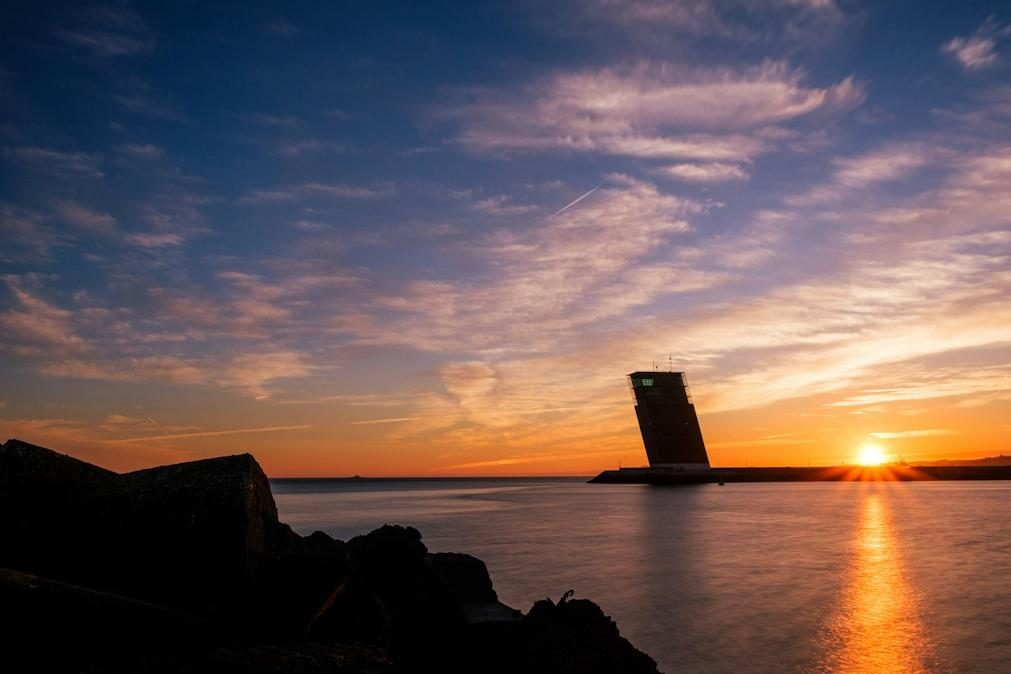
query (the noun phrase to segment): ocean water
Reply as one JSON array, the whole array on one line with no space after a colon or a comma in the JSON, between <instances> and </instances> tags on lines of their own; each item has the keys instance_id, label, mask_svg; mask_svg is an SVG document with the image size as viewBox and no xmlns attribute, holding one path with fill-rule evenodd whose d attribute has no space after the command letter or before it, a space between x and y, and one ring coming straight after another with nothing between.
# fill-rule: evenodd
<instances>
[{"instance_id":1,"label":"ocean water","mask_svg":"<svg viewBox=\"0 0 1011 674\"><path fill-rule=\"evenodd\" d=\"M272 484L281 518L303 535L319 529L344 540L387 523L416 526L430 550L468 552L485 560L501 600L524 611L538 598L558 598L569 589L600 604L634 645L650 654L665 672L1011 672L1011 482L738 484L669 488L628 485L588 485L579 480L514 480L359 482L274 480Z\"/></svg>"}]
</instances>

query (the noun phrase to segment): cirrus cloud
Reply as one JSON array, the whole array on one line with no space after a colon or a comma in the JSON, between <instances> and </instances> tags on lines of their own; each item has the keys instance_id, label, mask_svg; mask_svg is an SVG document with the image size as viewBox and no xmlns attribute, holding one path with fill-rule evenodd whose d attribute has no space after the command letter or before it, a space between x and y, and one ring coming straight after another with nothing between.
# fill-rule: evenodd
<instances>
[{"instance_id":1,"label":"cirrus cloud","mask_svg":"<svg viewBox=\"0 0 1011 674\"><path fill-rule=\"evenodd\" d=\"M997 46L1000 40L1011 35L1011 26L1004 26L999 23L991 16L971 35L967 37L956 37L942 45L941 52L951 55L965 70L979 70L995 65L998 60Z\"/></svg>"},{"instance_id":2,"label":"cirrus cloud","mask_svg":"<svg viewBox=\"0 0 1011 674\"><path fill-rule=\"evenodd\" d=\"M632 66L557 73L515 90L474 90L467 92L469 100L445 114L459 122L458 142L476 152L565 150L651 158L746 159L766 150L775 134L761 134L762 129L816 113L837 113L858 106L865 98L864 86L852 76L823 88L805 85L803 74L782 62L768 61L755 67L687 70L665 63L640 63Z\"/></svg>"}]
</instances>

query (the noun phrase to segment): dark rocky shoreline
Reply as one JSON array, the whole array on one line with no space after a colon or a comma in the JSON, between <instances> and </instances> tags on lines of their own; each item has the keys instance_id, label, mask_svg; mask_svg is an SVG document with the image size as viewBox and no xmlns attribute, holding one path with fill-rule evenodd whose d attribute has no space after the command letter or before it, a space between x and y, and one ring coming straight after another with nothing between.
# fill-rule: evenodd
<instances>
[{"instance_id":1,"label":"dark rocky shoreline","mask_svg":"<svg viewBox=\"0 0 1011 674\"><path fill-rule=\"evenodd\" d=\"M416 529L389 525L343 543L319 531L303 538L279 521L267 478L251 454L236 455L120 474L12 438L0 447L0 631L6 645L0 659L6 671L255 673L266 672L546 672L657 672L656 663L621 636L615 623L593 602L564 595L559 601L538 600L525 615L499 602L483 561L462 553L429 553Z\"/></svg>"}]
</instances>

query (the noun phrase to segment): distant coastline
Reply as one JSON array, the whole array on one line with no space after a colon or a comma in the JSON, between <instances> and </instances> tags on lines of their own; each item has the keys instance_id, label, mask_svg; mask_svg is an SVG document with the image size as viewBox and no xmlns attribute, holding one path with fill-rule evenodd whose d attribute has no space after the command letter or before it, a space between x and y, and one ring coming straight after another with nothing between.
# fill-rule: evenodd
<instances>
[{"instance_id":1,"label":"distant coastline","mask_svg":"<svg viewBox=\"0 0 1011 674\"><path fill-rule=\"evenodd\" d=\"M932 461L920 461L908 464L912 466L981 466L985 465L990 466L1011 466L1011 456L1001 455L991 457L987 457L976 459L943 459Z\"/></svg>"}]
</instances>

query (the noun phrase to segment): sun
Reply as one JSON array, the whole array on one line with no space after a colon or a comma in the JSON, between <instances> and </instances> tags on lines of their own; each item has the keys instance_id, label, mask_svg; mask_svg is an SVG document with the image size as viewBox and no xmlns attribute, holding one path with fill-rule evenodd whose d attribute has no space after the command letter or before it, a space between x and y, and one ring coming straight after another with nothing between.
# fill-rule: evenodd
<instances>
[{"instance_id":1,"label":"sun","mask_svg":"<svg viewBox=\"0 0 1011 674\"><path fill-rule=\"evenodd\" d=\"M879 446L871 444L865 444L860 448L857 463L863 466L878 466L886 462L887 458L882 450Z\"/></svg>"}]
</instances>

